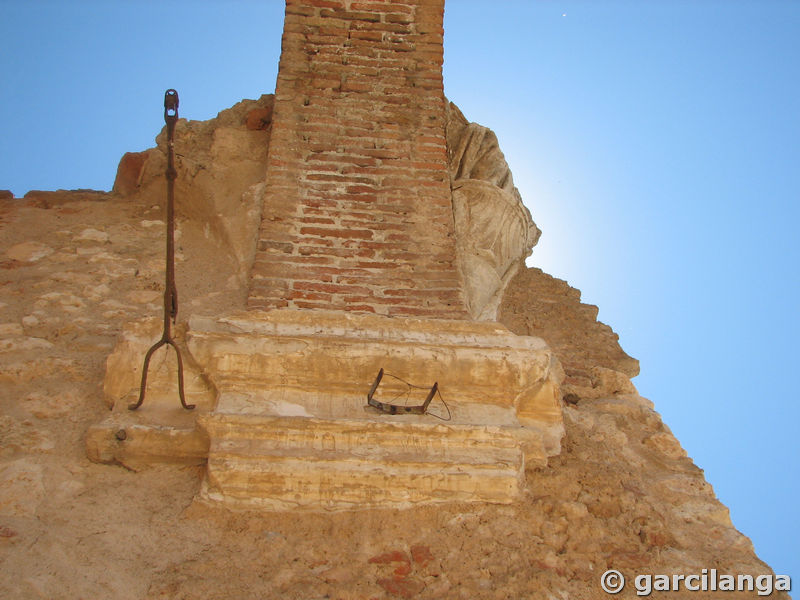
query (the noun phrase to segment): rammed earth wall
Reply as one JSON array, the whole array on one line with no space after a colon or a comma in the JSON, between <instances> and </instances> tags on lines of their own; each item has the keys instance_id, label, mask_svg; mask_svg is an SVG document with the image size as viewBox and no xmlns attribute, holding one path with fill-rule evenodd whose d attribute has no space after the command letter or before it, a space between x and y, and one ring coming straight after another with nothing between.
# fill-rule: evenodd
<instances>
[{"instance_id":1,"label":"rammed earth wall","mask_svg":"<svg viewBox=\"0 0 800 600\"><path fill-rule=\"evenodd\" d=\"M367 2L336 0L288 0L268 160L264 210L248 301L249 308L329 308L389 315L466 318L456 254L445 136L445 103L442 80L444 0L378 0Z\"/></svg>"}]
</instances>

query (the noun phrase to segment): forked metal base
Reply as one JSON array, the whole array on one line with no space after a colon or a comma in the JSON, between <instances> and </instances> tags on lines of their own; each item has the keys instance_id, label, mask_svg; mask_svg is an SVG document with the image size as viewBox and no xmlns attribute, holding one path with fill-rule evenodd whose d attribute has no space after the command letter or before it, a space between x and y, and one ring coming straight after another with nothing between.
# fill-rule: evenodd
<instances>
[{"instance_id":1,"label":"forked metal base","mask_svg":"<svg viewBox=\"0 0 800 600\"><path fill-rule=\"evenodd\" d=\"M146 354L144 361L139 399L136 403L133 403L128 406L129 410L136 410L142 405L145 396L148 371L150 359L156 350L164 345L172 346L176 353L178 368L178 377L179 395L181 404L185 409L190 410L194 409L196 404L186 404L184 389L183 366L181 354L179 349L173 340L163 338L151 347Z\"/></svg>"}]
</instances>

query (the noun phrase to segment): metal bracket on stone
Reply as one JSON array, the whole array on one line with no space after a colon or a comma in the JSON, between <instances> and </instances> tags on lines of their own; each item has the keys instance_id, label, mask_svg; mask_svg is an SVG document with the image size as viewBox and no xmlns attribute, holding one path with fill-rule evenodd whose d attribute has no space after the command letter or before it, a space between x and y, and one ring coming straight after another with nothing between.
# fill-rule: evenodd
<instances>
[{"instance_id":1,"label":"metal bracket on stone","mask_svg":"<svg viewBox=\"0 0 800 600\"><path fill-rule=\"evenodd\" d=\"M178 382L180 402L183 407L188 410L195 409L195 404L186 404L184 389L183 366L180 350L173 340L171 332L171 323L175 324L178 308L178 302L174 271L174 184L177 174L174 164L174 131L178 116L178 110L179 100L177 90L169 89L165 92L164 103L164 116L167 127L167 166L165 175L167 180L166 229L166 280L164 298L164 325L162 337L147 352L144 360L140 390L138 402L128 405L129 410L137 410L145 399L148 370L151 357L158 348L165 345L171 346L176 352L178 368Z\"/></svg>"},{"instance_id":2,"label":"metal bracket on stone","mask_svg":"<svg viewBox=\"0 0 800 600\"><path fill-rule=\"evenodd\" d=\"M406 406L389 403L380 402L373 397L384 376L384 369L381 368L367 395L368 403L371 406L389 414L425 414L427 409L438 390L438 382L435 382L431 388L423 404L415 406ZM415 386L404 381L390 374L386 374L405 383L411 388L426 389L419 386Z\"/></svg>"}]
</instances>

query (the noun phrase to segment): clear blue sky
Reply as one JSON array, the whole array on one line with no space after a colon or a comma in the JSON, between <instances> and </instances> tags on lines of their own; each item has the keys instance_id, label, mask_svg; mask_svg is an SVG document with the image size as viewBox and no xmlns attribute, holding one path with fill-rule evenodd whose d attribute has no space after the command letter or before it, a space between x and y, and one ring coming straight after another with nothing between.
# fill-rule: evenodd
<instances>
[{"instance_id":1,"label":"clear blue sky","mask_svg":"<svg viewBox=\"0 0 800 600\"><path fill-rule=\"evenodd\" d=\"M445 92L470 119L495 129L522 195L544 234L530 262L582 289L586 301L600 306L600 318L619 332L624 349L641 361L642 373L635 381L641 393L650 398L731 511L734 524L753 540L760 558L800 582L798 498L798 388L795 374L800 355L798 206L800 195L800 1L603 1L599 2L448 0L445 21ZM120 155L149 147L163 123L163 92L171 86L179 90L183 118L207 119L243 98L255 98L274 89L283 12L282 0L165 2L57 2L0 0L0 187L21 195L30 189L110 188Z\"/></svg>"}]
</instances>

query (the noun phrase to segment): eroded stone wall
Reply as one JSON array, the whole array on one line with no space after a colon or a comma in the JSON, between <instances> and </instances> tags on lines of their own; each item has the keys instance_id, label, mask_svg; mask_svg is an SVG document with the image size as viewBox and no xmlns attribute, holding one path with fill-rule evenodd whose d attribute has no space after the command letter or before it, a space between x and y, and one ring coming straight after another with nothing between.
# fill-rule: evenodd
<instances>
[{"instance_id":1,"label":"eroded stone wall","mask_svg":"<svg viewBox=\"0 0 800 600\"><path fill-rule=\"evenodd\" d=\"M508 285L499 310L498 320L518 335L530 335L543 338L558 356L566 376L561 388L565 396L572 394L581 398L594 398L617 393L631 393L636 391L629 379L639 374L639 361L629 356L620 348L618 335L607 325L597 320L598 306L581 303L581 291L537 268L527 268L523 265Z\"/></svg>"},{"instance_id":2,"label":"eroded stone wall","mask_svg":"<svg viewBox=\"0 0 800 600\"><path fill-rule=\"evenodd\" d=\"M161 466L143 472L87 463L84 433L108 413L102 387L105 363L124 324L140 319L159 320L163 287L163 150L157 149L124 159L113 195L88 191L31 193L25 201L0 194L0 415L0 595L7 597L92 597L99 589L116 598L191 597L342 597L607 598L598 577L608 567L634 573L685 573L688 568L715 568L724 573L770 573L755 555L748 539L733 528L726 509L648 401L638 397L627 379L638 372L638 363L620 350L615 333L596 320L597 308L580 303L580 292L539 270L519 266L500 307L500 320L516 333L543 336L557 352L576 398L595 398L565 407L566 437L562 454L544 466L528 467L523 499L509 506L455 504L409 510L297 515L234 513L191 503L200 486L199 470ZM179 319L199 311L216 315L246 301L238 273L247 272L241 248L255 247L257 221L235 221L240 202L248 215L260 200L270 116L265 104L226 114L212 126L186 122L177 129L187 145L179 158L178 227L177 278L182 301ZM311 1L290 3L287 44L299 66L310 64L306 49L363 66L368 86L373 68L405 53L390 36L410 27L402 7L429 10L439 3ZM326 219L326 197L351 185L371 188L389 177L386 154L409 142L386 120L386 145L351 161L336 149L316 154L308 173L324 176L306 181L320 205L303 204L299 214L290 195L271 194L262 231L271 232L271 221L298 215ZM417 238L349 239L330 234L338 229L379 231L381 201L400 208L400 199L360 189L376 213L337 205L370 220L304 224L329 233L296 239L291 254L278 244L271 249L299 260L274 264L311 265L333 285L350 285L340 270L347 260L370 261L368 243L396 242L405 252ZM360 82L340 74L315 80L315 102L335 101ZM426 304L361 303L373 309L433 310L444 299L432 287ZM307 129L303 143L356 124L335 121ZM360 266L380 279L406 264L383 247L386 271ZM328 309L345 299L333 286L313 300ZM439 156L444 134L420 145ZM412 165L424 179L432 170ZM308 124L298 108L295 125ZM296 25L312 18L310 31Z\"/></svg>"},{"instance_id":3,"label":"eroded stone wall","mask_svg":"<svg viewBox=\"0 0 800 600\"><path fill-rule=\"evenodd\" d=\"M233 267L226 276L237 289L246 289L255 251L257 233L261 214L273 99L273 95L263 95L257 100L244 100L218 114L215 118L204 121L179 120L176 126L174 147L177 176L175 187L175 208L178 222L191 223L200 228L205 239L219 247L223 254L233 259ZM126 153L120 160L113 190L115 197L149 206L163 206L165 202L166 134L163 129L156 138L156 147L140 152Z\"/></svg>"},{"instance_id":4,"label":"eroded stone wall","mask_svg":"<svg viewBox=\"0 0 800 600\"><path fill-rule=\"evenodd\" d=\"M767 574L772 571L756 557L748 539L736 531L708 483L647 401L630 394L616 394L564 408L566 431L562 453L543 466L527 469L524 497L512 505L458 504L323 514L232 512L191 503L200 488L200 469L164 466L141 470L89 463L84 444L85 431L109 414L102 387L106 361L124 324L143 318L159 320L163 287L163 215L160 209L102 194L54 192L0 202L0 471L0 596L10 598L96 598L99 589L112 598L318 598L542 598L607 599L598 582L606 568L620 569L630 581L636 573L685 573L705 568L725 573ZM229 293L207 298L205 276L229 268L222 249L198 262L189 243L177 267L181 300L180 320L200 309L216 314L228 309ZM550 288L554 314L565 312L552 332L563 329L562 359L568 367L581 348L579 332L595 320L592 308L581 309L576 290L544 274L524 271ZM515 303L515 319L534 324L540 317L534 304ZM691 598L719 598L721 593L692 592ZM725 598L756 598L756 593L724 593ZM512 283L511 298L532 297ZM682 591L662 596L682 600L691 596ZM598 334L598 348L614 337ZM594 364L621 367L600 357ZM586 321L565 314L587 312ZM634 598L634 590L619 596Z\"/></svg>"}]
</instances>

